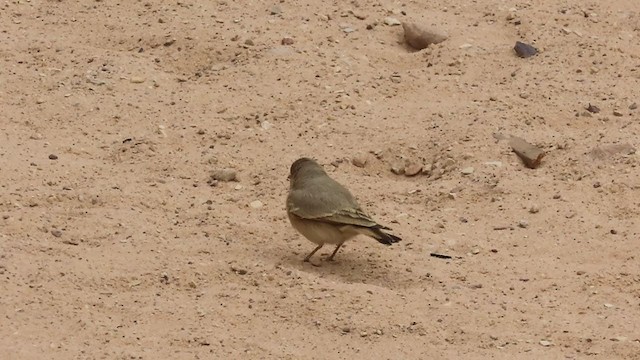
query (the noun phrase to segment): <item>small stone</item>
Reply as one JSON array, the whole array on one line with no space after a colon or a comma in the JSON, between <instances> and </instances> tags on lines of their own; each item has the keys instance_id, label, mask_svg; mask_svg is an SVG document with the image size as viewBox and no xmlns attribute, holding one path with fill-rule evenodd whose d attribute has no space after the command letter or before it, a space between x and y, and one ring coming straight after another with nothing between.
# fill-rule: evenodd
<instances>
[{"instance_id":1,"label":"small stone","mask_svg":"<svg viewBox=\"0 0 640 360\"><path fill-rule=\"evenodd\" d=\"M405 166L404 170L404 174L407 176L414 176L418 174L422 171L423 167L422 163L410 162Z\"/></svg>"},{"instance_id":2,"label":"small stone","mask_svg":"<svg viewBox=\"0 0 640 360\"><path fill-rule=\"evenodd\" d=\"M363 168L365 167L367 162L367 158L366 154L360 153L356 153L358 154L354 155L351 161L353 165L357 167Z\"/></svg>"},{"instance_id":3,"label":"small stone","mask_svg":"<svg viewBox=\"0 0 640 360\"><path fill-rule=\"evenodd\" d=\"M281 44L286 46L289 45L293 45L294 43L294 39L290 37L286 37L281 40Z\"/></svg>"},{"instance_id":4,"label":"small stone","mask_svg":"<svg viewBox=\"0 0 640 360\"><path fill-rule=\"evenodd\" d=\"M362 20L366 19L367 16L364 14L351 10L349 10L349 14L350 13L356 18L360 20Z\"/></svg>"},{"instance_id":5,"label":"small stone","mask_svg":"<svg viewBox=\"0 0 640 360\"><path fill-rule=\"evenodd\" d=\"M514 50L519 57L523 58L527 58L536 55L538 51L536 48L528 44L518 41L517 41L514 47Z\"/></svg>"},{"instance_id":6,"label":"small stone","mask_svg":"<svg viewBox=\"0 0 640 360\"><path fill-rule=\"evenodd\" d=\"M585 274L586 272L582 270L580 270L575 273L580 276Z\"/></svg>"},{"instance_id":7,"label":"small stone","mask_svg":"<svg viewBox=\"0 0 640 360\"><path fill-rule=\"evenodd\" d=\"M61 237L63 234L64 233L60 230L56 229L52 230L51 229L51 234L55 237Z\"/></svg>"},{"instance_id":8,"label":"small stone","mask_svg":"<svg viewBox=\"0 0 640 360\"><path fill-rule=\"evenodd\" d=\"M271 15L278 15L282 13L282 9L279 5L276 5L272 6L270 11Z\"/></svg>"},{"instance_id":9,"label":"small stone","mask_svg":"<svg viewBox=\"0 0 640 360\"><path fill-rule=\"evenodd\" d=\"M365 331L364 331L360 333L360 336L363 337L367 337L368 335L369 334Z\"/></svg>"},{"instance_id":10,"label":"small stone","mask_svg":"<svg viewBox=\"0 0 640 360\"><path fill-rule=\"evenodd\" d=\"M243 268L239 268L235 266L231 266L231 270L235 273L239 275L245 275L249 272L247 270Z\"/></svg>"},{"instance_id":11,"label":"small stone","mask_svg":"<svg viewBox=\"0 0 640 360\"><path fill-rule=\"evenodd\" d=\"M472 250L472 254L475 255L479 254L480 253L480 249L476 248Z\"/></svg>"},{"instance_id":12,"label":"small stone","mask_svg":"<svg viewBox=\"0 0 640 360\"><path fill-rule=\"evenodd\" d=\"M398 26L402 24L398 19L391 17L386 17L383 22L387 25L390 26Z\"/></svg>"},{"instance_id":13,"label":"small stone","mask_svg":"<svg viewBox=\"0 0 640 360\"><path fill-rule=\"evenodd\" d=\"M58 158L58 156L54 154L51 154L47 157L51 160L57 160Z\"/></svg>"},{"instance_id":14,"label":"small stone","mask_svg":"<svg viewBox=\"0 0 640 360\"><path fill-rule=\"evenodd\" d=\"M254 209L258 209L263 207L263 203L259 200L255 200L250 203L249 206Z\"/></svg>"},{"instance_id":15,"label":"small stone","mask_svg":"<svg viewBox=\"0 0 640 360\"><path fill-rule=\"evenodd\" d=\"M210 178L213 180L228 182L233 181L237 181L237 174L235 170L228 168L224 168L226 169L221 169L213 170L210 175Z\"/></svg>"},{"instance_id":16,"label":"small stone","mask_svg":"<svg viewBox=\"0 0 640 360\"><path fill-rule=\"evenodd\" d=\"M630 110L634 110L638 108L638 107L637 103L633 102L635 103L632 103L629 107Z\"/></svg>"},{"instance_id":17,"label":"small stone","mask_svg":"<svg viewBox=\"0 0 640 360\"><path fill-rule=\"evenodd\" d=\"M43 135L39 133L36 133L32 135L31 134L30 139L35 140L41 140L43 139Z\"/></svg>"},{"instance_id":18,"label":"small stone","mask_svg":"<svg viewBox=\"0 0 640 360\"><path fill-rule=\"evenodd\" d=\"M45 103L45 100L40 98L36 100L36 104L41 104Z\"/></svg>"},{"instance_id":19,"label":"small stone","mask_svg":"<svg viewBox=\"0 0 640 360\"><path fill-rule=\"evenodd\" d=\"M138 76L133 76L130 78L130 82L136 84L143 83L145 82L145 78Z\"/></svg>"},{"instance_id":20,"label":"small stone","mask_svg":"<svg viewBox=\"0 0 640 360\"><path fill-rule=\"evenodd\" d=\"M542 340L538 343L543 346L548 347L552 345L552 342L551 342L547 340Z\"/></svg>"},{"instance_id":21,"label":"small stone","mask_svg":"<svg viewBox=\"0 0 640 360\"><path fill-rule=\"evenodd\" d=\"M623 113L618 110L614 110L613 113L614 116L621 117L623 116Z\"/></svg>"},{"instance_id":22,"label":"small stone","mask_svg":"<svg viewBox=\"0 0 640 360\"><path fill-rule=\"evenodd\" d=\"M398 161L391 164L391 168L390 168L393 174L400 175L404 174L405 168L404 164L402 162Z\"/></svg>"},{"instance_id":23,"label":"small stone","mask_svg":"<svg viewBox=\"0 0 640 360\"><path fill-rule=\"evenodd\" d=\"M342 31L347 34L352 33L356 31L356 29L352 27L347 24L343 24L340 26Z\"/></svg>"},{"instance_id":24,"label":"small stone","mask_svg":"<svg viewBox=\"0 0 640 360\"><path fill-rule=\"evenodd\" d=\"M265 130L269 130L273 125L269 121L265 120L260 123L262 129Z\"/></svg>"},{"instance_id":25,"label":"small stone","mask_svg":"<svg viewBox=\"0 0 640 360\"><path fill-rule=\"evenodd\" d=\"M518 221L518 227L523 228L527 228L529 226L529 222L528 221L523 219L523 220Z\"/></svg>"},{"instance_id":26,"label":"small stone","mask_svg":"<svg viewBox=\"0 0 640 360\"><path fill-rule=\"evenodd\" d=\"M618 233L617 230L613 229L611 229L610 232L612 235L616 235Z\"/></svg>"},{"instance_id":27,"label":"small stone","mask_svg":"<svg viewBox=\"0 0 640 360\"><path fill-rule=\"evenodd\" d=\"M344 327L340 330L344 333L349 333L351 332L351 328L346 326Z\"/></svg>"},{"instance_id":28,"label":"small stone","mask_svg":"<svg viewBox=\"0 0 640 360\"><path fill-rule=\"evenodd\" d=\"M614 305L609 303L606 303L605 302L604 307L608 308L612 308L616 307Z\"/></svg>"},{"instance_id":29,"label":"small stone","mask_svg":"<svg viewBox=\"0 0 640 360\"><path fill-rule=\"evenodd\" d=\"M540 210L538 205L537 204L533 204L529 209L529 213L534 214L538 213Z\"/></svg>"},{"instance_id":30,"label":"small stone","mask_svg":"<svg viewBox=\"0 0 640 360\"><path fill-rule=\"evenodd\" d=\"M473 173L475 169L472 167L466 167L462 169L461 172L464 175L469 175Z\"/></svg>"},{"instance_id":31,"label":"small stone","mask_svg":"<svg viewBox=\"0 0 640 360\"><path fill-rule=\"evenodd\" d=\"M176 39L174 38L172 38L167 40L162 44L167 47L173 45L176 41Z\"/></svg>"},{"instance_id":32,"label":"small stone","mask_svg":"<svg viewBox=\"0 0 640 360\"><path fill-rule=\"evenodd\" d=\"M249 39L245 40L244 44L248 46L254 46L255 44L253 40L252 39Z\"/></svg>"},{"instance_id":33,"label":"small stone","mask_svg":"<svg viewBox=\"0 0 640 360\"><path fill-rule=\"evenodd\" d=\"M488 161L483 164L493 166L497 167L501 167L502 166L502 162L500 161Z\"/></svg>"},{"instance_id":34,"label":"small stone","mask_svg":"<svg viewBox=\"0 0 640 360\"><path fill-rule=\"evenodd\" d=\"M618 337L614 337L609 340L619 342L623 342L627 341L628 338L624 336L616 336Z\"/></svg>"}]
</instances>

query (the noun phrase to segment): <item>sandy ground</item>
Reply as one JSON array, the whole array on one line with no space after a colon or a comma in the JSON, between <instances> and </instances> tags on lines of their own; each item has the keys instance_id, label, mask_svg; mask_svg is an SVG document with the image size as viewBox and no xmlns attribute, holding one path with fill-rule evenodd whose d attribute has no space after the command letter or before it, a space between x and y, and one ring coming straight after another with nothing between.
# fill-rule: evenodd
<instances>
[{"instance_id":1,"label":"sandy ground","mask_svg":"<svg viewBox=\"0 0 640 360\"><path fill-rule=\"evenodd\" d=\"M15 0L0 3L0 358L5 359L203 359L215 358L324 359L640 359L640 174L638 155L627 146L640 147L640 72L640 4L635 0L589 1L350 1L67 1ZM405 240L389 248L367 238L358 238L343 248L334 261L315 268L301 260L314 246L290 228L284 209L289 165L300 156L315 156L337 180L347 184L369 213ZM416 53L404 44L402 27L384 24L385 17L432 26L449 34L449 40ZM548 151L540 168L529 170L494 133L520 136ZM541 52L528 60L516 57L512 49L517 39L535 45ZM400 161L424 166L422 175L396 175L389 169ZM238 182L208 182L211 171L225 168L237 170ZM364 168L351 165L353 157L366 157ZM430 257L431 251L453 256L450 260ZM600 108L599 114L586 112L589 103ZM325 248L316 260L326 257L332 248Z\"/></svg>"}]
</instances>

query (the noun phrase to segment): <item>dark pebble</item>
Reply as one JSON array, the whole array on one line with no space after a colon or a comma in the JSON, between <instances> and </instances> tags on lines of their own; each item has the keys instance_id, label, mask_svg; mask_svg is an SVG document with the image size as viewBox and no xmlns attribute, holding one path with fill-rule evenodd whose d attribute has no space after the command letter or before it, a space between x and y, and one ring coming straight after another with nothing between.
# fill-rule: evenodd
<instances>
[{"instance_id":1,"label":"dark pebble","mask_svg":"<svg viewBox=\"0 0 640 360\"><path fill-rule=\"evenodd\" d=\"M51 160L57 160L58 158L58 156L54 154L51 154L47 157Z\"/></svg>"},{"instance_id":2,"label":"dark pebble","mask_svg":"<svg viewBox=\"0 0 640 360\"><path fill-rule=\"evenodd\" d=\"M536 48L528 44L517 41L515 47L514 45L514 50L519 57L523 58L527 58L536 55L538 51Z\"/></svg>"},{"instance_id":3,"label":"dark pebble","mask_svg":"<svg viewBox=\"0 0 640 360\"><path fill-rule=\"evenodd\" d=\"M600 111L600 110L597 106L590 104L589 105L586 109L588 112L593 113L599 113Z\"/></svg>"}]
</instances>

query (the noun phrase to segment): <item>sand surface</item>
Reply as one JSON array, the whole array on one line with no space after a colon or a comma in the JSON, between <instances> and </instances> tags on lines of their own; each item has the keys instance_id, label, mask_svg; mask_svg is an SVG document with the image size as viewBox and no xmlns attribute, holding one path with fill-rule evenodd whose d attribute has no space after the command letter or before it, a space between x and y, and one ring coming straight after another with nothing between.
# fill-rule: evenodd
<instances>
[{"instance_id":1,"label":"sand surface","mask_svg":"<svg viewBox=\"0 0 640 360\"><path fill-rule=\"evenodd\" d=\"M639 164L640 100L640 4L637 0L427 1L209 1L13 0L0 3L0 359L640 359L640 171ZM315 156L333 177L349 187L367 212L404 239L390 248L360 236L343 247L333 263L320 261L333 250L329 246L316 254L317 268L301 260L315 246L292 229L284 211L289 165L300 156ZM416 52L404 44L402 27L384 21L412 21L448 34L447 41ZM538 169L528 169L497 135L522 137L548 153ZM512 48L519 39L541 51L527 60L516 56ZM210 172L228 168L237 172L237 181L210 181ZM407 166L422 173L411 177L391 172ZM431 252L450 255L451 259L432 258ZM601 111L588 113L589 103Z\"/></svg>"}]
</instances>

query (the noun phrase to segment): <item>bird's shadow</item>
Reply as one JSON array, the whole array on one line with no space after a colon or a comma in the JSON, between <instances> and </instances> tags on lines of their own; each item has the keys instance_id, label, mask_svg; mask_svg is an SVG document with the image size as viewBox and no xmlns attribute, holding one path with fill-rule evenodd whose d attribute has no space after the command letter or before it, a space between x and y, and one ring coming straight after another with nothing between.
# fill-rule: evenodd
<instances>
[{"instance_id":1,"label":"bird's shadow","mask_svg":"<svg viewBox=\"0 0 640 360\"><path fill-rule=\"evenodd\" d=\"M365 253L359 252L355 249L340 249L334 260L330 261L326 260L334 249L327 246L316 253L308 263L303 261L305 254L296 254L292 252L282 256L282 254L273 256L280 256L279 262L284 265L295 269L299 271L309 273L321 277L344 283L350 283L371 284L390 289L405 288L410 281L407 277L406 271L401 270L399 267L385 265L389 262L377 258L373 258Z\"/></svg>"}]
</instances>

